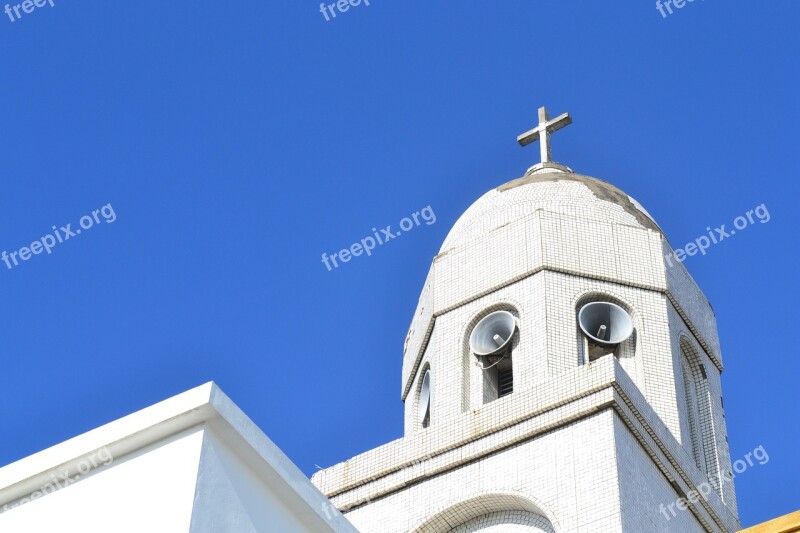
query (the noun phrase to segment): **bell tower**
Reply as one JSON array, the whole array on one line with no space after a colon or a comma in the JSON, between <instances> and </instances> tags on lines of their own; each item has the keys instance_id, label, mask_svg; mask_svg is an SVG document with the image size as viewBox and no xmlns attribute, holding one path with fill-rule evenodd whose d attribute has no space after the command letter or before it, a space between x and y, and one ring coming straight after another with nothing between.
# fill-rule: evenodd
<instances>
[{"instance_id":1,"label":"bell tower","mask_svg":"<svg viewBox=\"0 0 800 533\"><path fill-rule=\"evenodd\" d=\"M722 359L713 309L682 264L664 260L672 250L660 227L637 201L607 182L577 173L551 159L551 134L573 121L566 113L552 120L542 107L537 127L517 138L521 146L540 140L542 160L522 176L486 192L457 220L432 263L404 344L400 393L405 404L404 437L315 474L313 481L361 532L576 531L737 531L739 526L721 394ZM664 507L684 497L692 500L682 510L664 514Z\"/></svg>"}]
</instances>

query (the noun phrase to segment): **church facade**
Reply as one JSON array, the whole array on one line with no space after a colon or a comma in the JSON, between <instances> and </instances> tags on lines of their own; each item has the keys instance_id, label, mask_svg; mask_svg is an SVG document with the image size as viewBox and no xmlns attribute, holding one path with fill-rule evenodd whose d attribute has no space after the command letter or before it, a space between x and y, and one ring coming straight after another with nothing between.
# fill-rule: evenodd
<instances>
[{"instance_id":1,"label":"church facade","mask_svg":"<svg viewBox=\"0 0 800 533\"><path fill-rule=\"evenodd\" d=\"M681 263L668 260L673 250L656 222L637 201L609 183L580 174L550 160L550 133L572 122L566 114L552 121L541 108L539 126L518 139L521 145L540 140L542 160L522 177L490 190L467 209L453 227L431 265L404 346L400 395L405 404L404 437L315 474L311 480L361 532L575 532L738 531L739 525L720 383L723 362L713 309Z\"/></svg>"}]
</instances>

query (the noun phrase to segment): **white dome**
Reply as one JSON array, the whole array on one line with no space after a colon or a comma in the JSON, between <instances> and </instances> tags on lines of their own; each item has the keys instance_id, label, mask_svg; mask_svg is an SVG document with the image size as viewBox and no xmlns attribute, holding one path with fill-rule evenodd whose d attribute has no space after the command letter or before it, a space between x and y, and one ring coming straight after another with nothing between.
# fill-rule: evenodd
<instances>
[{"instance_id":1,"label":"white dome","mask_svg":"<svg viewBox=\"0 0 800 533\"><path fill-rule=\"evenodd\" d=\"M532 174L509 182L486 193L468 208L456 222L443 243L440 252L468 243L510 222L540 209L587 219L645 228L662 232L654 220L638 202L611 184L591 177L565 172L548 172Z\"/></svg>"}]
</instances>

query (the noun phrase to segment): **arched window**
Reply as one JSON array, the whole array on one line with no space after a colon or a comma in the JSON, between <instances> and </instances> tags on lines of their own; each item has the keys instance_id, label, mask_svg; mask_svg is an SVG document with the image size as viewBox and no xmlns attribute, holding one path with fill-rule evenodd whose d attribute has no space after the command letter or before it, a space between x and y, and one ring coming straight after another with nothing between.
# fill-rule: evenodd
<instances>
[{"instance_id":1,"label":"arched window","mask_svg":"<svg viewBox=\"0 0 800 533\"><path fill-rule=\"evenodd\" d=\"M459 525L452 529L450 533L553 533L553 528L549 521L543 516L525 511L511 510L513 511L500 511L486 514L470 520Z\"/></svg>"},{"instance_id":2,"label":"arched window","mask_svg":"<svg viewBox=\"0 0 800 533\"><path fill-rule=\"evenodd\" d=\"M684 337L680 343L680 360L683 385L683 403L689 434L689 446L696 464L711 482L720 496L722 496L715 430L712 411L712 403L708 383L708 375L699 353L688 339Z\"/></svg>"},{"instance_id":3,"label":"arched window","mask_svg":"<svg viewBox=\"0 0 800 533\"><path fill-rule=\"evenodd\" d=\"M681 349L681 362L684 390L684 406L687 416L687 424L689 429L690 447L697 467L706 473L705 459L702 447L701 431L700 427L699 416L697 388L691 366L685 352Z\"/></svg>"},{"instance_id":4,"label":"arched window","mask_svg":"<svg viewBox=\"0 0 800 533\"><path fill-rule=\"evenodd\" d=\"M432 379L430 367L426 367L424 371L418 395L417 408L418 421L422 428L426 428L430 426L431 412Z\"/></svg>"},{"instance_id":5,"label":"arched window","mask_svg":"<svg viewBox=\"0 0 800 533\"><path fill-rule=\"evenodd\" d=\"M508 395L512 393L514 388L513 365L513 357L514 337L517 326L515 317L511 312L504 310L499 310L490 313L483 317L474 327L470 333L469 340L469 348L477 366L481 372L481 377L483 386L482 403L485 404Z\"/></svg>"},{"instance_id":6,"label":"arched window","mask_svg":"<svg viewBox=\"0 0 800 533\"><path fill-rule=\"evenodd\" d=\"M442 507L418 526L410 530L416 533L475 533L479 532L494 533L553 533L561 530L542 510L539 502L526 495L513 491L484 492L463 500L452 502Z\"/></svg>"}]
</instances>

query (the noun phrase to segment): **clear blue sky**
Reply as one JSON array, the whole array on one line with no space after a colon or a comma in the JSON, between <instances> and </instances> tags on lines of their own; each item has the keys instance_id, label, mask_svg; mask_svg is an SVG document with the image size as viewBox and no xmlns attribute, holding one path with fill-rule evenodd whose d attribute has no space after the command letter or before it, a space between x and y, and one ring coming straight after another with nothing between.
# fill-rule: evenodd
<instances>
[{"instance_id":1,"label":"clear blue sky","mask_svg":"<svg viewBox=\"0 0 800 533\"><path fill-rule=\"evenodd\" d=\"M746 525L800 508L797 333L798 197L798 69L800 2L697 1L663 19L652 1L628 2L517 0L486 2L374 0L326 22L316 2L92 2L58 0L14 21L0 11L0 73L2 77L0 251L16 251L50 232L111 203L117 220L94 227L9 269L1 262L0 465L15 460L212 379L308 474L402 435L400 372L403 341L431 260L456 217L486 190L521 175L538 157L538 147L520 148L514 138L534 124L537 106L572 114L575 123L554 137L554 157L577 171L611 181L642 202L677 247L763 203L772 216L684 263L716 308L726 367L723 389L733 459L763 444L770 463L750 469L736 479L742 522ZM329 272L320 261L322 251L330 254L430 204L438 220Z\"/></svg>"}]
</instances>

